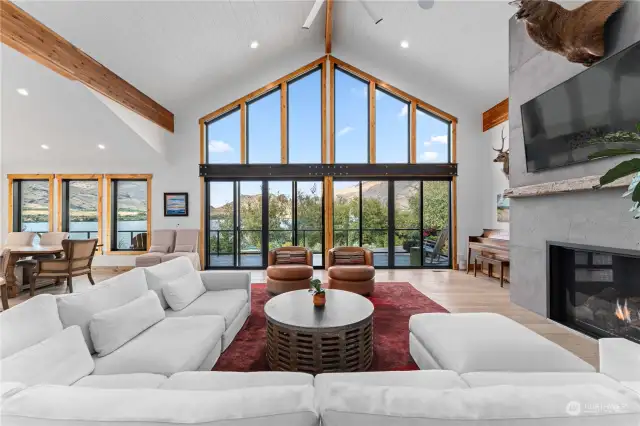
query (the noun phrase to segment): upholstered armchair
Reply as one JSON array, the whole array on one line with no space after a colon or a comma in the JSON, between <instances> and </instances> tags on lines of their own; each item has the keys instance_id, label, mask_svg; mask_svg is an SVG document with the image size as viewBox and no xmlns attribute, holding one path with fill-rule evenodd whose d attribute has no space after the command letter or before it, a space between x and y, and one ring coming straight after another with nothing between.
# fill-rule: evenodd
<instances>
[{"instance_id":1,"label":"upholstered armchair","mask_svg":"<svg viewBox=\"0 0 640 426\"><path fill-rule=\"evenodd\" d=\"M267 283L267 291L272 294L279 294L294 290L309 289L310 285L310 281L313 275L313 255L310 249L303 247L292 246L288 247L283 247L270 250L268 254Z\"/></svg>"},{"instance_id":2,"label":"upholstered armchair","mask_svg":"<svg viewBox=\"0 0 640 426\"><path fill-rule=\"evenodd\" d=\"M66 279L70 294L74 291L72 283L73 277L88 275L88 278L92 285L95 285L91 272L91 266L98 240L97 239L81 240L71 240L67 239L62 241L65 257L61 259L49 259L39 260L37 264L35 274L30 277L30 293L33 297L35 290L35 280L38 278L45 278Z\"/></svg>"},{"instance_id":3,"label":"upholstered armchair","mask_svg":"<svg viewBox=\"0 0 640 426\"><path fill-rule=\"evenodd\" d=\"M175 244L171 253L168 253L162 256L162 263L179 257L188 257L196 270L201 270L200 260L198 252L199 239L200 233L199 229L177 229L175 236Z\"/></svg>"},{"instance_id":4,"label":"upholstered armchair","mask_svg":"<svg viewBox=\"0 0 640 426\"><path fill-rule=\"evenodd\" d=\"M152 230L152 238L151 240L152 244L147 253L136 257L135 262L135 267L147 267L156 265L162 262L162 257L168 253L173 252L175 241L176 230L171 229Z\"/></svg>"},{"instance_id":5,"label":"upholstered armchair","mask_svg":"<svg viewBox=\"0 0 640 426\"><path fill-rule=\"evenodd\" d=\"M373 254L370 250L360 247L338 247L329 250L328 269L328 288L349 291L364 295L369 295L373 293L375 282L375 269L373 265Z\"/></svg>"},{"instance_id":6,"label":"upholstered armchair","mask_svg":"<svg viewBox=\"0 0 640 426\"><path fill-rule=\"evenodd\" d=\"M23 285L29 283L29 278L34 272L36 266L37 260L48 259L55 259L57 255L51 254L39 254L41 255L36 255L30 258L17 260L14 272L18 284ZM67 239L69 236L69 232L48 232L41 235L39 243L40 246L61 246L63 240ZM51 282L45 284L54 284L56 280L51 280Z\"/></svg>"},{"instance_id":7,"label":"upholstered armchair","mask_svg":"<svg viewBox=\"0 0 640 426\"><path fill-rule=\"evenodd\" d=\"M135 267L147 267L152 266L180 257L188 257L196 270L200 270L201 266L198 252L199 238L200 231L197 229L180 229L176 230L170 229L162 229L152 231L152 244L147 253L136 257L135 262Z\"/></svg>"},{"instance_id":8,"label":"upholstered armchair","mask_svg":"<svg viewBox=\"0 0 640 426\"><path fill-rule=\"evenodd\" d=\"M10 232L7 237L5 243L6 246L28 246L32 245L36 234L33 232Z\"/></svg>"}]
</instances>

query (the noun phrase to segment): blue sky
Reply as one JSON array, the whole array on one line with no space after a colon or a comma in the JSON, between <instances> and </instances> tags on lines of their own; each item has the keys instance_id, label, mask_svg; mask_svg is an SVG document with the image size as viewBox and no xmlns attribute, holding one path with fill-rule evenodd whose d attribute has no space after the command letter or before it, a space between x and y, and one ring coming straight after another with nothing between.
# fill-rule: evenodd
<instances>
[{"instance_id":1,"label":"blue sky","mask_svg":"<svg viewBox=\"0 0 640 426\"><path fill-rule=\"evenodd\" d=\"M335 158L337 163L368 163L368 106L369 84L336 69L335 83ZM321 163L321 71L317 70L288 85L288 142L290 163ZM409 158L409 104L380 90L376 90L376 163L407 163ZM248 163L280 163L280 90L276 90L248 104L247 112ZM209 124L208 129L209 163L226 164L238 164L240 160L240 112L237 110ZM449 131L448 124L418 110L416 123L417 153L417 163L448 163ZM243 183L243 194L259 193L259 183ZM226 196L212 189L212 206L224 204Z\"/></svg>"}]
</instances>

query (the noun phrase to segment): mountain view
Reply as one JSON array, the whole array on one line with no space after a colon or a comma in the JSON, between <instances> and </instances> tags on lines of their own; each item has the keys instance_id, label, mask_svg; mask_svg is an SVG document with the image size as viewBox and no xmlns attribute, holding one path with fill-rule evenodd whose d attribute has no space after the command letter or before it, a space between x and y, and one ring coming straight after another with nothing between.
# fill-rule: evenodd
<instances>
[{"instance_id":1,"label":"mountain view","mask_svg":"<svg viewBox=\"0 0 640 426\"><path fill-rule=\"evenodd\" d=\"M70 181L69 188L69 209L72 222L91 222L96 221L98 198L98 181ZM22 223L28 223L48 222L49 185L47 181L23 181L21 185L22 195ZM118 220L128 221L135 220L146 220L147 205L146 182L120 181L118 189Z\"/></svg>"},{"instance_id":2,"label":"mountain view","mask_svg":"<svg viewBox=\"0 0 640 426\"><path fill-rule=\"evenodd\" d=\"M362 200L360 200L360 182L343 182L335 181L333 226L334 230L334 245L360 245L375 249L388 247L389 211L387 205L390 181L362 181ZM393 183L395 194L394 210L395 214L395 245L401 250L420 245L423 238L434 242L449 223L449 182L427 181L423 182L423 194L420 194L420 181L398 181ZM297 217L298 235L298 244L320 252L323 237L322 218L323 213L321 191L315 193L298 193ZM292 216L293 208L291 195L272 192L269 196L269 248L293 245ZM262 194L240 196L240 251L245 252L258 251L261 245L262 215ZM229 253L233 250L234 226L233 202L210 208L210 248L220 253ZM359 240L362 225L362 241ZM448 250L447 245L442 248Z\"/></svg>"}]
</instances>

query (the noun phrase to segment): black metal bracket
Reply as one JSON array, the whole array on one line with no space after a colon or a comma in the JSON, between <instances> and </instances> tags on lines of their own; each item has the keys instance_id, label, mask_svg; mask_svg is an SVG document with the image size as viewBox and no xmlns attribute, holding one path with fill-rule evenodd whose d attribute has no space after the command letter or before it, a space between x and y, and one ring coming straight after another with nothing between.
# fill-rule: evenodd
<instances>
[{"instance_id":1,"label":"black metal bracket","mask_svg":"<svg viewBox=\"0 0 640 426\"><path fill-rule=\"evenodd\" d=\"M392 178L397 177L422 179L427 177L432 178L449 179L457 175L457 163L447 163L443 164L240 164L236 165L228 164L199 164L199 176L214 179L267 178L271 179L286 178L348 177L363 178L369 177L382 178Z\"/></svg>"}]
</instances>

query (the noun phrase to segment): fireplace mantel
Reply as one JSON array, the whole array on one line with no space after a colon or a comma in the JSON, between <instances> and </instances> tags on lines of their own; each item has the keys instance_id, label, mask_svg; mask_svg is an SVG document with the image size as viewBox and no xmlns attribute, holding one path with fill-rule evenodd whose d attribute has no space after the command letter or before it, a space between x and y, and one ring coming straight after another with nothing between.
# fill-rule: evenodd
<instances>
[{"instance_id":1,"label":"fireplace mantel","mask_svg":"<svg viewBox=\"0 0 640 426\"><path fill-rule=\"evenodd\" d=\"M592 188L599 183L600 175L578 178L544 183L540 184L530 185L506 189L504 193L504 197L513 198L533 197L583 191L596 191ZM625 188L629 186L634 176L632 175L620 179L610 184L603 186L603 189L610 188Z\"/></svg>"}]
</instances>

